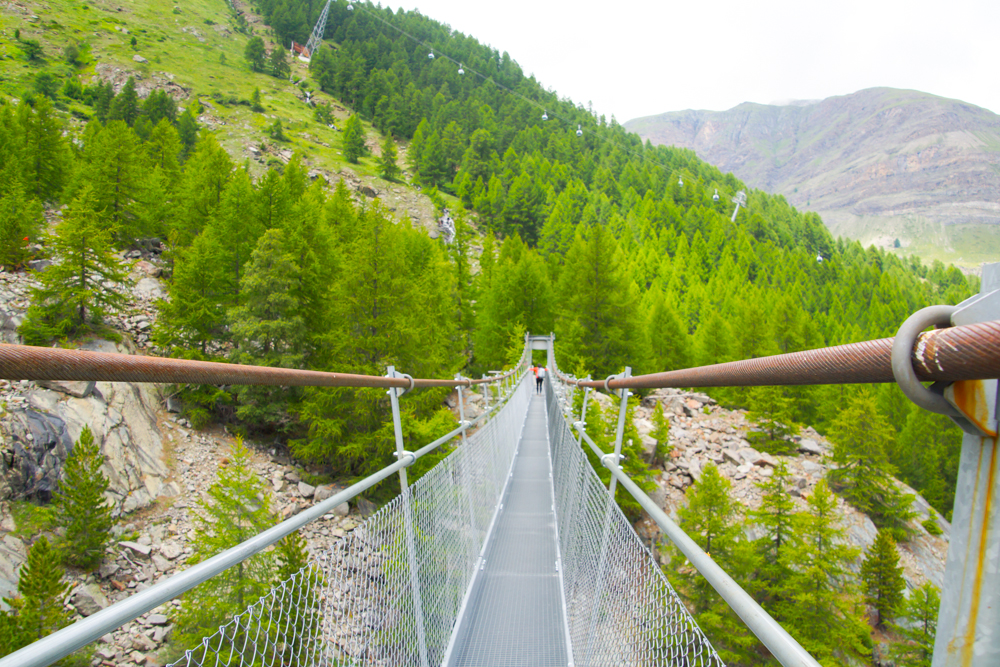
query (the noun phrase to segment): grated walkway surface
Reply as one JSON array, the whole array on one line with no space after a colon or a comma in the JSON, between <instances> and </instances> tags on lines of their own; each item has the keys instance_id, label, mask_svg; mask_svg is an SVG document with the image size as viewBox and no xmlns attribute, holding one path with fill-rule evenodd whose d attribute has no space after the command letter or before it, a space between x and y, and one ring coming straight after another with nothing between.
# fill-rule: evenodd
<instances>
[{"instance_id":1,"label":"grated walkway surface","mask_svg":"<svg viewBox=\"0 0 1000 667\"><path fill-rule=\"evenodd\" d=\"M529 667L567 666L571 664L567 649L567 629L557 562L558 554L544 395L535 395L532 400L506 492L484 555L485 560L473 584L464 613L460 618L449 663L450 667Z\"/></svg>"}]
</instances>

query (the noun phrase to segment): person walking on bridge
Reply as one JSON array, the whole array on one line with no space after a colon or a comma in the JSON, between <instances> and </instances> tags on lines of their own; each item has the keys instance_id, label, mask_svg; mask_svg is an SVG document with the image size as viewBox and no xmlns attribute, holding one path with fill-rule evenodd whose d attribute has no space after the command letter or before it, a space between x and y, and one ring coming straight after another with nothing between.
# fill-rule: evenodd
<instances>
[{"instance_id":1,"label":"person walking on bridge","mask_svg":"<svg viewBox=\"0 0 1000 667\"><path fill-rule=\"evenodd\" d=\"M545 367L537 367L536 372L536 393L541 394L546 371Z\"/></svg>"}]
</instances>

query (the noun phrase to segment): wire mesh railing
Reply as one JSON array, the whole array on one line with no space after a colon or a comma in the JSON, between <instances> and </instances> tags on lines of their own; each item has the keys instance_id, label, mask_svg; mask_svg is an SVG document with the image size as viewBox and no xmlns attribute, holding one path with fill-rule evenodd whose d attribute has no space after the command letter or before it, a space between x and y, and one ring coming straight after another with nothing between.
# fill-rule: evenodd
<instances>
[{"instance_id":1,"label":"wire mesh railing","mask_svg":"<svg viewBox=\"0 0 1000 667\"><path fill-rule=\"evenodd\" d=\"M287 665L440 665L511 467L530 395L523 377L504 406L449 456L324 553L316 554L316 564L282 583L171 664L186 667L224 665L272 666ZM409 556L406 503L412 516L413 558ZM411 584L411 562L416 564L417 594Z\"/></svg>"},{"instance_id":2,"label":"wire mesh railing","mask_svg":"<svg viewBox=\"0 0 1000 667\"><path fill-rule=\"evenodd\" d=\"M555 506L562 559L562 574L571 644L576 665L682 665L686 667L722 667L722 662L623 513L605 488L570 430L560 405L559 388L554 381L548 384L547 394L548 430L554 472Z\"/></svg>"}]
</instances>

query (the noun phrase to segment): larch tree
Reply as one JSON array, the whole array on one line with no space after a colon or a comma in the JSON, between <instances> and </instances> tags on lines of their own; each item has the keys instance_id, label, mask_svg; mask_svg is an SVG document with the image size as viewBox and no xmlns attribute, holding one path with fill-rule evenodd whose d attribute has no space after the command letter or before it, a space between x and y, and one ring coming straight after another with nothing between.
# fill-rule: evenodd
<instances>
[{"instance_id":1,"label":"larch tree","mask_svg":"<svg viewBox=\"0 0 1000 667\"><path fill-rule=\"evenodd\" d=\"M795 446L789 437L798 433L798 428L794 422L794 403L785 393L785 388L780 386L763 386L750 388L748 397L751 410L747 415L748 419L756 423L759 429L747 433L748 439L758 448L773 454L792 454Z\"/></svg>"},{"instance_id":2,"label":"larch tree","mask_svg":"<svg viewBox=\"0 0 1000 667\"><path fill-rule=\"evenodd\" d=\"M859 550L846 544L846 530L838 524L835 497L825 482L821 479L807 499L808 510L796 515L791 540L785 552L786 576L779 583L776 615L789 632L822 664L838 664L839 656L863 657L871 653L866 646L869 634L867 625L857 612L857 601L850 568L859 555Z\"/></svg>"},{"instance_id":3,"label":"larch tree","mask_svg":"<svg viewBox=\"0 0 1000 667\"><path fill-rule=\"evenodd\" d=\"M266 59L266 47L262 38L258 36L253 36L247 43L244 50L244 58L252 71L256 72L264 70Z\"/></svg>"},{"instance_id":4,"label":"larch tree","mask_svg":"<svg viewBox=\"0 0 1000 667\"><path fill-rule=\"evenodd\" d=\"M30 257L28 247L32 239L36 239L43 220L41 203L37 200L28 197L19 179L11 177L0 194L0 265L11 267L21 265ZM0 179L5 179L7 175L6 170L0 170Z\"/></svg>"},{"instance_id":5,"label":"larch tree","mask_svg":"<svg viewBox=\"0 0 1000 667\"><path fill-rule=\"evenodd\" d=\"M876 626L881 627L895 618L904 598L905 582L895 541L888 531L879 531L874 541L861 565L861 574L866 602L876 614Z\"/></svg>"},{"instance_id":6,"label":"larch tree","mask_svg":"<svg viewBox=\"0 0 1000 667\"><path fill-rule=\"evenodd\" d=\"M789 492L792 486L791 476L783 459L774 470L772 476L756 484L761 493L761 506L749 513L750 518L763 529L764 534L757 543L764 557L763 568L764 576L771 582L778 582L788 573L785 553L792 539L794 516L796 512L796 505Z\"/></svg>"},{"instance_id":7,"label":"larch tree","mask_svg":"<svg viewBox=\"0 0 1000 667\"><path fill-rule=\"evenodd\" d=\"M639 307L638 288L628 278L623 269L621 252L610 232L597 223L587 231L586 236L578 235L568 253L561 275L558 289L560 304L556 333L562 341L561 352L569 367L589 368L594 375L603 377L621 371L625 366L642 367L643 341Z\"/></svg>"},{"instance_id":8,"label":"larch tree","mask_svg":"<svg viewBox=\"0 0 1000 667\"><path fill-rule=\"evenodd\" d=\"M93 190L87 185L74 200L56 227L50 242L51 248L60 261L49 268L39 276L40 285L33 290L32 303L20 330L27 341L43 344L52 338L80 334L103 326L104 314L125 307L126 297L122 290L128 279L125 269L113 253L110 231L102 218Z\"/></svg>"},{"instance_id":9,"label":"larch tree","mask_svg":"<svg viewBox=\"0 0 1000 667\"><path fill-rule=\"evenodd\" d=\"M92 140L85 150L87 164L86 181L93 189L95 204L118 246L126 246L146 231L143 219L145 211L143 199L149 166L143 154L141 143L133 130L123 120L110 120L104 128L91 135Z\"/></svg>"},{"instance_id":10,"label":"larch tree","mask_svg":"<svg viewBox=\"0 0 1000 667\"><path fill-rule=\"evenodd\" d=\"M234 345L230 358L236 363L287 368L301 368L308 343L300 302L296 297L296 288L301 279L301 270L285 247L282 230L272 228L262 236L240 281L242 304L229 309L227 315ZM239 400L237 415L247 423L272 430L285 430L292 424L287 409L299 391L286 388L242 386L236 389Z\"/></svg>"},{"instance_id":11,"label":"larch tree","mask_svg":"<svg viewBox=\"0 0 1000 667\"><path fill-rule=\"evenodd\" d=\"M4 655L24 647L70 624L70 616L64 607L64 600L69 591L70 586L62 581L64 573L59 563L59 555L43 535L31 545L25 563L20 567L17 588L18 596L2 599L9 607L8 611L0 611L0 654Z\"/></svg>"},{"instance_id":12,"label":"larch tree","mask_svg":"<svg viewBox=\"0 0 1000 667\"><path fill-rule=\"evenodd\" d=\"M214 232L210 229L196 237L190 247L181 250L175 255L173 276L167 286L170 299L160 302L160 315L154 327L153 339L158 345L169 348L176 346L201 349L202 354L206 352L209 343L220 337L225 323L225 307L232 297L226 288L232 284L226 273L226 266L217 260L223 253L221 241Z\"/></svg>"},{"instance_id":13,"label":"larch tree","mask_svg":"<svg viewBox=\"0 0 1000 667\"><path fill-rule=\"evenodd\" d=\"M829 470L827 475L831 482L855 507L869 515L878 527L892 531L895 538L904 539L908 536L906 523L913 515L911 508L913 497L900 491L891 477L895 471L888 458L888 446L893 434L892 428L877 409L875 396L869 391L862 390L850 397L846 406L834 421L828 437L834 443L832 459L838 466Z\"/></svg>"},{"instance_id":14,"label":"larch tree","mask_svg":"<svg viewBox=\"0 0 1000 667\"><path fill-rule=\"evenodd\" d=\"M100 471L104 461L100 448L89 426L85 426L64 466L58 489L55 494L53 504L57 511L57 522L66 529L59 547L67 564L90 570L94 569L103 561L105 547L111 538L111 529L115 522L112 516L112 508L104 494L109 486L109 479Z\"/></svg>"},{"instance_id":15,"label":"larch tree","mask_svg":"<svg viewBox=\"0 0 1000 667\"><path fill-rule=\"evenodd\" d=\"M742 508L731 496L730 482L720 475L715 465L710 463L703 470L700 479L687 490L688 505L679 509L680 524L702 549L746 590L753 593L756 587L752 577L758 566L760 558L752 544L742 538ZM737 616L700 574L694 572L679 582L693 604L695 619L704 630L725 662L741 664L751 662L758 646L758 641ZM676 572L684 564L684 557L677 551L672 569Z\"/></svg>"},{"instance_id":16,"label":"larch tree","mask_svg":"<svg viewBox=\"0 0 1000 667\"><path fill-rule=\"evenodd\" d=\"M397 151L396 146L391 134L386 134L381 145L381 153L378 160L380 176L389 181L395 181L401 176L401 171L397 163Z\"/></svg>"},{"instance_id":17,"label":"larch tree","mask_svg":"<svg viewBox=\"0 0 1000 667\"><path fill-rule=\"evenodd\" d=\"M139 100L135 85L135 81L133 77L129 77L122 89L114 98L110 106L108 117L108 121L122 121L130 127L134 125L141 112Z\"/></svg>"},{"instance_id":18,"label":"larch tree","mask_svg":"<svg viewBox=\"0 0 1000 667\"><path fill-rule=\"evenodd\" d=\"M276 46L272 51L268 61L271 75L278 78L286 78L290 76L291 69L287 55L283 48Z\"/></svg>"},{"instance_id":19,"label":"larch tree","mask_svg":"<svg viewBox=\"0 0 1000 667\"><path fill-rule=\"evenodd\" d=\"M270 493L253 468L251 453L238 438L203 500L199 501L195 521L194 554L188 563L201 562L260 533L275 524L270 508ZM223 624L260 598L274 581L274 552L261 552L228 569L185 594L177 621L177 640L180 646L191 647L201 642L202 637L213 634ZM226 639L237 645L246 638L227 635Z\"/></svg>"},{"instance_id":20,"label":"larch tree","mask_svg":"<svg viewBox=\"0 0 1000 667\"><path fill-rule=\"evenodd\" d=\"M352 163L356 164L365 153L365 136L363 127L360 119L357 114L352 114L345 123L342 138L342 154L345 159Z\"/></svg>"},{"instance_id":21,"label":"larch tree","mask_svg":"<svg viewBox=\"0 0 1000 667\"><path fill-rule=\"evenodd\" d=\"M18 133L20 163L24 171L24 185L27 192L32 196L44 202L57 200L61 195L70 171L69 161L70 155L66 140L62 137L61 124L55 114L53 104L46 98L38 99L33 108L25 103L18 105L16 115L16 126Z\"/></svg>"},{"instance_id":22,"label":"larch tree","mask_svg":"<svg viewBox=\"0 0 1000 667\"><path fill-rule=\"evenodd\" d=\"M890 656L899 667L931 667L935 641L938 616L941 599L938 589L926 581L923 585L911 591L909 598L904 601L899 610L897 617L907 619L910 623L894 625L894 629L902 637L902 641L898 642L891 647Z\"/></svg>"}]
</instances>

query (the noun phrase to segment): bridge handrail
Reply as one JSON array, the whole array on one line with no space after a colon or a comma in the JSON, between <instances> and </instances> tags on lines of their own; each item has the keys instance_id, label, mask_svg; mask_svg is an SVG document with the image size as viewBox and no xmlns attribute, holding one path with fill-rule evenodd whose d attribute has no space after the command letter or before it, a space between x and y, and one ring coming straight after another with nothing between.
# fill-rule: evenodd
<instances>
[{"instance_id":1,"label":"bridge handrail","mask_svg":"<svg viewBox=\"0 0 1000 667\"><path fill-rule=\"evenodd\" d=\"M619 482L636 500L670 540L713 587L754 634L784 667L820 667L819 663L747 593L664 512L612 460L614 455L603 452L585 431L583 422L575 422L573 426L596 454L601 462Z\"/></svg>"},{"instance_id":2,"label":"bridge handrail","mask_svg":"<svg viewBox=\"0 0 1000 667\"><path fill-rule=\"evenodd\" d=\"M272 545L402 469L411 466L416 460L477 425L498 410L505 403L501 399L475 420L468 421L440 438L414 452L408 452L399 460L314 506L239 544L83 619L76 622L0 659L0 667L46 667L149 611L165 603ZM501 377L505 377L522 368L520 363L513 370ZM130 355L113 355L124 358Z\"/></svg>"}]
</instances>

